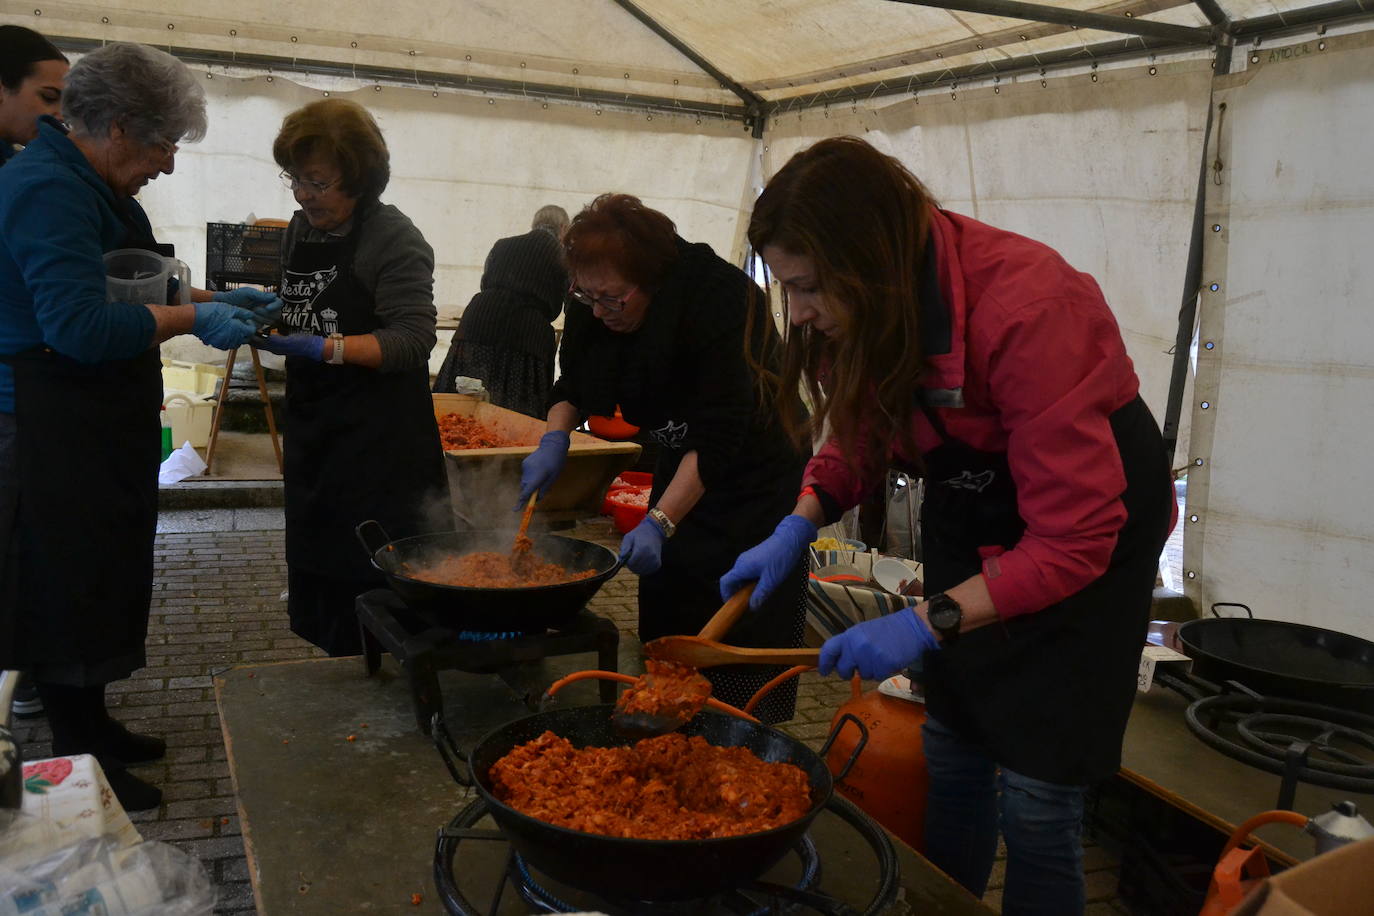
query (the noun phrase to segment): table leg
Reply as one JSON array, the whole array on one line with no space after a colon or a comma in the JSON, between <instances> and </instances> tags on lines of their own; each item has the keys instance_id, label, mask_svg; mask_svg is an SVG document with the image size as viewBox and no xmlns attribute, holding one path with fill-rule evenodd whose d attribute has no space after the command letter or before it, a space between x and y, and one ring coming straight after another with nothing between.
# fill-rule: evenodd
<instances>
[{"instance_id":1,"label":"table leg","mask_svg":"<svg viewBox=\"0 0 1374 916\"><path fill-rule=\"evenodd\" d=\"M374 676L380 668L381 660L381 647L379 642L360 618L358 622L361 638L364 665L367 676Z\"/></svg>"},{"instance_id":2,"label":"table leg","mask_svg":"<svg viewBox=\"0 0 1374 916\"><path fill-rule=\"evenodd\" d=\"M403 666L406 672L415 710L416 719L422 734L426 736L431 736L431 721L434 713L442 710L442 700L436 671L429 653L419 653L406 660Z\"/></svg>"}]
</instances>

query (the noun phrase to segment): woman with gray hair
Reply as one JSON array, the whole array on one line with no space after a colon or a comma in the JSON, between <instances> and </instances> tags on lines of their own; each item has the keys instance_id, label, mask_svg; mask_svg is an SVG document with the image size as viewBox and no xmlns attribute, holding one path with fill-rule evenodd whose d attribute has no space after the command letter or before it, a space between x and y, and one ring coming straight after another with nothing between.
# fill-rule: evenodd
<instances>
[{"instance_id":1,"label":"woman with gray hair","mask_svg":"<svg viewBox=\"0 0 1374 916\"><path fill-rule=\"evenodd\" d=\"M192 289L190 305L108 301L104 254L120 249L146 249L168 257L171 249L156 242L147 216L131 195L162 174L172 174L178 142L202 137L206 128L204 92L185 66L160 50L117 42L82 57L68 73L62 107L71 131L50 116L41 118L37 137L0 172L0 489L16 506L11 519L0 518L0 542L9 541L0 593L0 667L31 671L49 716L53 755L94 753L126 810L157 807L162 793L124 769L162 757L166 744L159 738L132 734L106 712L105 687L143 666L153 571L162 386L158 343L187 331L211 346L229 350L242 344L281 307L275 297L255 290L212 294Z\"/></svg>"}]
</instances>

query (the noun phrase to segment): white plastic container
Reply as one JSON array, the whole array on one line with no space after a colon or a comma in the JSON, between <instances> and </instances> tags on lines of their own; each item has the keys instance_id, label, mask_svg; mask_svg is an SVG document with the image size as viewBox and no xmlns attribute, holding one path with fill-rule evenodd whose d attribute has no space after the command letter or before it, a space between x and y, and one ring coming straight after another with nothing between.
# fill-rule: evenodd
<instances>
[{"instance_id":1,"label":"white plastic container","mask_svg":"<svg viewBox=\"0 0 1374 916\"><path fill-rule=\"evenodd\" d=\"M172 429L172 441L174 450L188 441L195 448L205 448L208 444L215 403L210 397L192 392L178 391L166 391L164 397L165 413Z\"/></svg>"},{"instance_id":2,"label":"white plastic container","mask_svg":"<svg viewBox=\"0 0 1374 916\"><path fill-rule=\"evenodd\" d=\"M166 393L183 392L199 396L208 396L213 397L225 373L224 367L207 364L168 359L164 357L161 361L164 389Z\"/></svg>"}]
</instances>

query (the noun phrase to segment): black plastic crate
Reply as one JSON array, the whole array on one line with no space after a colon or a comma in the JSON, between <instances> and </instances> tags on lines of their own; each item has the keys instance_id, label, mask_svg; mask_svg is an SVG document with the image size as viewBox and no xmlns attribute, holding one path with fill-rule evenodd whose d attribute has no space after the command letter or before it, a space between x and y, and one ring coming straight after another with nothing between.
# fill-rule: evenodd
<instances>
[{"instance_id":1,"label":"black plastic crate","mask_svg":"<svg viewBox=\"0 0 1374 916\"><path fill-rule=\"evenodd\" d=\"M279 227L224 223L207 223L207 252L206 277L210 290L223 290L245 284L252 284L275 290L281 280L281 246L284 229Z\"/></svg>"}]
</instances>

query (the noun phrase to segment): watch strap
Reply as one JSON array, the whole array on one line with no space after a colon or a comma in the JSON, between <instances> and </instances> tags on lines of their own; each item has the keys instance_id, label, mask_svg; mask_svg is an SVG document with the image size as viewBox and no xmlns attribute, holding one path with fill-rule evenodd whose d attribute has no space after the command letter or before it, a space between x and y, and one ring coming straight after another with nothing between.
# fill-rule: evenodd
<instances>
[{"instance_id":1,"label":"watch strap","mask_svg":"<svg viewBox=\"0 0 1374 916\"><path fill-rule=\"evenodd\" d=\"M328 339L333 342L333 350L327 362L332 365L344 365L344 339L342 334L335 333L328 335Z\"/></svg>"},{"instance_id":2,"label":"watch strap","mask_svg":"<svg viewBox=\"0 0 1374 916\"><path fill-rule=\"evenodd\" d=\"M666 539L672 537L676 529L676 525L659 507L653 507L648 510L648 514L663 531Z\"/></svg>"}]
</instances>

